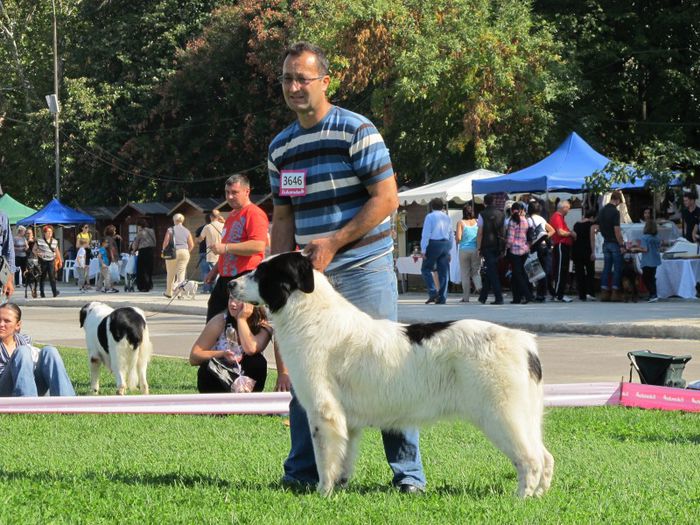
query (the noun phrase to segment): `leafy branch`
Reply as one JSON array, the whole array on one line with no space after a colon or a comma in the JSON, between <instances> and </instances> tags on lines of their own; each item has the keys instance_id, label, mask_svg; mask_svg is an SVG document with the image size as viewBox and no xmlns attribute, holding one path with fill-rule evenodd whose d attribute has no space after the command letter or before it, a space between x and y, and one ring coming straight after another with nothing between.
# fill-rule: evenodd
<instances>
[{"instance_id":1,"label":"leafy branch","mask_svg":"<svg viewBox=\"0 0 700 525\"><path fill-rule=\"evenodd\" d=\"M700 166L700 151L693 148L680 146L675 143L667 141L653 141L641 147L637 156L639 160L628 163L624 163L617 161L611 161L602 169L585 178L583 189L596 194L602 194L625 185L645 179L644 187L656 193L666 192L672 185L684 184Z\"/></svg>"}]
</instances>

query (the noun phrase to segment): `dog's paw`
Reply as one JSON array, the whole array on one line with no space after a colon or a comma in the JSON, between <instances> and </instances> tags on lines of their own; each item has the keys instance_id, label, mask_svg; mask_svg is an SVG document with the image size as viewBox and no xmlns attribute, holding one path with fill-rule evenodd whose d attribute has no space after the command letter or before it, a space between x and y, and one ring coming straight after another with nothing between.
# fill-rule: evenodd
<instances>
[{"instance_id":1,"label":"dog's paw","mask_svg":"<svg viewBox=\"0 0 700 525\"><path fill-rule=\"evenodd\" d=\"M116 394L117 395L125 395L125 387L121 387L117 389Z\"/></svg>"},{"instance_id":2,"label":"dog's paw","mask_svg":"<svg viewBox=\"0 0 700 525\"><path fill-rule=\"evenodd\" d=\"M330 497L333 493L333 486L324 487L320 483L317 487L317 491L322 497L326 498Z\"/></svg>"}]
</instances>

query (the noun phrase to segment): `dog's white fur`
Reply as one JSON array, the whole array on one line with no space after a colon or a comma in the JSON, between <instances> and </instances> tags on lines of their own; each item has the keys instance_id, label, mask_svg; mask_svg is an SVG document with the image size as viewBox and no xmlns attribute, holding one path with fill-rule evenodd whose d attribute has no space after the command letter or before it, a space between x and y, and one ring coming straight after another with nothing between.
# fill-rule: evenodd
<instances>
[{"instance_id":1,"label":"dog's white fur","mask_svg":"<svg viewBox=\"0 0 700 525\"><path fill-rule=\"evenodd\" d=\"M336 485L346 482L351 476L363 427L372 426L386 430L410 428L449 418L467 419L480 428L513 463L518 473L518 496L540 496L550 487L555 461L542 442L543 385L529 373L528 352L533 354L539 367L535 337L528 333L477 320L458 321L418 343L412 343L406 335L406 326L386 320L375 320L355 307L335 291L323 274L314 271L314 290L310 293L293 291L284 306L272 314L279 349L288 368L297 397L307 412L319 475L318 491L328 496ZM231 293L242 301L264 303L254 271L232 282Z\"/></svg>"},{"instance_id":2,"label":"dog's white fur","mask_svg":"<svg viewBox=\"0 0 700 525\"><path fill-rule=\"evenodd\" d=\"M191 300L195 300L198 288L201 282L192 280L186 280L181 282L175 282L173 285L173 296L179 299L187 298Z\"/></svg>"},{"instance_id":3,"label":"dog's white fur","mask_svg":"<svg viewBox=\"0 0 700 525\"><path fill-rule=\"evenodd\" d=\"M115 376L118 395L124 395L127 388L133 391L138 387L142 394L148 394L147 369L152 352L152 345L147 324L143 331L143 339L140 346L134 348L124 336L119 342L115 341L110 330L109 319L107 323L106 331L109 353L105 352L98 338L98 328L102 320L115 310L111 307L101 302L91 302L84 306L85 316L82 325L85 331L91 377L91 391L94 395L99 393L99 369L102 362ZM134 307L129 307L142 317L145 323L146 318L144 313L141 309Z\"/></svg>"}]
</instances>

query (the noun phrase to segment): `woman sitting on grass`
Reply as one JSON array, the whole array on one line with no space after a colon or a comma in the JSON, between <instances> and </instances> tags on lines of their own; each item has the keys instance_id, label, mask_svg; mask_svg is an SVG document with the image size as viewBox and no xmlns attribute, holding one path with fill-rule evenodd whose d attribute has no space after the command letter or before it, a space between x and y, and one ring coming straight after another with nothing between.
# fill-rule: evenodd
<instances>
[{"instance_id":1,"label":"woman sitting on grass","mask_svg":"<svg viewBox=\"0 0 700 525\"><path fill-rule=\"evenodd\" d=\"M199 366L198 377L198 389L200 393L218 393L229 392L207 366L213 357L230 366L239 361L244 374L255 381L254 392L259 392L263 390L267 376L267 362L262 353L272 338L272 329L267 320L263 308L229 298L228 310L217 315L208 322L192 347L189 359L191 365ZM239 346L242 351L242 357L236 355L227 339L227 332L232 333L231 329L235 330L233 345Z\"/></svg>"},{"instance_id":2,"label":"woman sitting on grass","mask_svg":"<svg viewBox=\"0 0 700 525\"><path fill-rule=\"evenodd\" d=\"M31 346L31 339L20 332L21 328L21 309L13 303L0 304L0 396L4 397L15 396L40 396L49 391L51 396L76 396L60 355L54 346L45 346L41 349Z\"/></svg>"}]
</instances>

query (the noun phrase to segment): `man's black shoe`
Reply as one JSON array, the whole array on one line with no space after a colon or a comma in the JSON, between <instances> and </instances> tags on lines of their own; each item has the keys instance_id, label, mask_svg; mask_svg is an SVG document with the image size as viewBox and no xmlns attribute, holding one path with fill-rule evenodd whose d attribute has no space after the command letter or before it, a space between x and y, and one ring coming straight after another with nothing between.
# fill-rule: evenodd
<instances>
[{"instance_id":1,"label":"man's black shoe","mask_svg":"<svg viewBox=\"0 0 700 525\"><path fill-rule=\"evenodd\" d=\"M426 300L425 304L435 303L437 301L437 297L430 297Z\"/></svg>"},{"instance_id":2,"label":"man's black shoe","mask_svg":"<svg viewBox=\"0 0 700 525\"><path fill-rule=\"evenodd\" d=\"M307 482L304 482L282 478L280 481L280 485L285 489L290 491L290 492L303 494L304 493L309 493L314 491L316 487L316 484Z\"/></svg>"},{"instance_id":3,"label":"man's black shoe","mask_svg":"<svg viewBox=\"0 0 700 525\"><path fill-rule=\"evenodd\" d=\"M493 301L489 304L496 305L503 305L504 303L504 301L502 300L498 301Z\"/></svg>"},{"instance_id":4,"label":"man's black shoe","mask_svg":"<svg viewBox=\"0 0 700 525\"><path fill-rule=\"evenodd\" d=\"M398 486L400 493L406 494L410 494L419 495L424 493L423 489L415 485L409 484L402 484Z\"/></svg>"}]
</instances>

